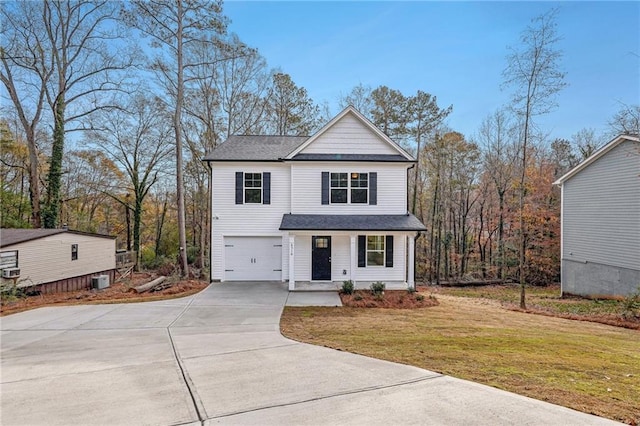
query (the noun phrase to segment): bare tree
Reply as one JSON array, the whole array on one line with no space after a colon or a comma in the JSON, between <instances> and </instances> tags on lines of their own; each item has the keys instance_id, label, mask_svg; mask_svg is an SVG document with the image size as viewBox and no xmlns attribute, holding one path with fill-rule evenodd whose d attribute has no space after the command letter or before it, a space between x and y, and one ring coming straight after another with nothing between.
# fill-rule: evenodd
<instances>
[{"instance_id":1,"label":"bare tree","mask_svg":"<svg viewBox=\"0 0 640 426\"><path fill-rule=\"evenodd\" d=\"M108 156L122 169L127 178L129 187L124 194L109 194L133 213L133 250L137 252L139 260L140 252L141 226L144 200L152 187L157 182L165 161L172 152L170 142L171 127L167 125L169 114L161 108L162 104L155 99L137 95L129 103L121 109L103 112L96 118L102 130L89 133L91 140L103 147ZM133 195L133 207L128 198L130 190Z\"/></svg>"},{"instance_id":2,"label":"bare tree","mask_svg":"<svg viewBox=\"0 0 640 426\"><path fill-rule=\"evenodd\" d=\"M531 23L521 34L519 46L510 48L507 57L507 65L503 73L505 79L504 86L510 87L513 91L512 106L522 121L521 168L519 186L519 221L520 225L519 264L519 276L521 289L520 300L520 308L526 308L525 293L525 272L527 239L524 218L524 208L526 192L527 162L527 152L532 134L533 122L534 117L552 111L556 106L555 96L566 85L564 81L565 73L560 70L560 60L563 53L555 47L561 38L558 34L556 21L557 9L553 9L548 12L532 19Z\"/></svg>"},{"instance_id":3,"label":"bare tree","mask_svg":"<svg viewBox=\"0 0 640 426\"><path fill-rule=\"evenodd\" d=\"M339 102L339 106L343 109L350 105L357 109L360 112L367 117L371 119L371 113L374 107L371 95L372 90L370 86L366 86L360 83L354 87L348 94L340 96Z\"/></svg>"},{"instance_id":4,"label":"bare tree","mask_svg":"<svg viewBox=\"0 0 640 426\"><path fill-rule=\"evenodd\" d=\"M621 134L640 136L640 105L629 105L623 104L619 111L610 119L608 123L614 136Z\"/></svg>"},{"instance_id":5,"label":"bare tree","mask_svg":"<svg viewBox=\"0 0 640 426\"><path fill-rule=\"evenodd\" d=\"M227 20L222 14L222 2L218 0L213 1L203 0L162 0L154 1L136 0L132 2L132 8L124 11L125 20L151 38L151 46L157 48L157 54L152 67L168 94L167 102L173 106L173 127L175 139L177 204L178 210L179 254L182 276L188 276L189 272L187 255L183 147L182 123L186 85L190 80L189 70L199 65L190 62L189 49L193 46L205 44L212 49L225 48L221 36L226 33Z\"/></svg>"},{"instance_id":6,"label":"bare tree","mask_svg":"<svg viewBox=\"0 0 640 426\"><path fill-rule=\"evenodd\" d=\"M309 96L305 88L297 86L288 74L280 73L275 73L273 76L273 82L267 100L267 108L268 120L270 123L270 133L281 135L309 135L319 127L320 109Z\"/></svg>"},{"instance_id":7,"label":"bare tree","mask_svg":"<svg viewBox=\"0 0 640 426\"><path fill-rule=\"evenodd\" d=\"M46 86L53 73L53 69L42 48L46 43L46 35L42 27L40 5L35 2L21 2L13 5L4 4L0 9L3 32L1 51L2 68L0 72L0 79L5 87L23 129L29 153L29 192L31 207L31 225L35 228L40 228L42 224L40 195L39 150L36 139L37 133L44 111Z\"/></svg>"},{"instance_id":8,"label":"bare tree","mask_svg":"<svg viewBox=\"0 0 640 426\"><path fill-rule=\"evenodd\" d=\"M511 188L512 181L514 177L517 159L517 151L514 141L514 125L505 110L498 110L485 118L481 125L478 136L479 141L483 148L483 167L490 177L498 197L498 275L500 279L506 279L506 256L504 243L505 213L505 207L507 191Z\"/></svg>"},{"instance_id":9,"label":"bare tree","mask_svg":"<svg viewBox=\"0 0 640 426\"><path fill-rule=\"evenodd\" d=\"M45 228L57 227L58 221L62 167L66 128L66 124L85 117L105 107L106 92L122 91L122 80L116 77L120 71L127 69L132 63L123 52L116 52L109 44L121 37L117 32L118 28L114 21L117 16L117 5L109 1L72 0L62 1L44 0L41 4L41 24L46 34L45 47L38 47L52 71L51 78L47 82L45 95L53 115L53 142L47 181L46 203L43 216Z\"/></svg>"},{"instance_id":10,"label":"bare tree","mask_svg":"<svg viewBox=\"0 0 640 426\"><path fill-rule=\"evenodd\" d=\"M577 149L579 156L579 161L582 161L590 156L602 146L604 142L601 137L597 136L594 129L590 128L582 128L571 137L571 141L573 145Z\"/></svg>"},{"instance_id":11,"label":"bare tree","mask_svg":"<svg viewBox=\"0 0 640 426\"><path fill-rule=\"evenodd\" d=\"M417 161L416 167L414 171L414 183L411 212L415 214L417 206L418 180L421 165L420 160L421 145L423 140L452 112L452 106L442 109L437 106L437 98L428 93L418 90L415 96L406 99L405 111L406 131L416 145Z\"/></svg>"}]
</instances>

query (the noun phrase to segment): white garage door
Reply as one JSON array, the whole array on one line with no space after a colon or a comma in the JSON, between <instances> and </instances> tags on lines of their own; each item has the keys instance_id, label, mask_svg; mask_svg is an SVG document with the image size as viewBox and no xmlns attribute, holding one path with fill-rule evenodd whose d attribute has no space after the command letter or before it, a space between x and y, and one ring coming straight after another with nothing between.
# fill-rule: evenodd
<instances>
[{"instance_id":1,"label":"white garage door","mask_svg":"<svg viewBox=\"0 0 640 426\"><path fill-rule=\"evenodd\" d=\"M225 237L225 281L279 281L282 277L282 237Z\"/></svg>"}]
</instances>

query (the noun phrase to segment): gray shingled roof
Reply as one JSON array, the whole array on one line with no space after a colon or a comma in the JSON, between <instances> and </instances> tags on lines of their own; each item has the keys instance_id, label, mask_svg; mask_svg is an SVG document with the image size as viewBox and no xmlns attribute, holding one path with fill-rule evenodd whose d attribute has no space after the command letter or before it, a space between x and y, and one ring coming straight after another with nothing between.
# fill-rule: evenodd
<instances>
[{"instance_id":1,"label":"gray shingled roof","mask_svg":"<svg viewBox=\"0 0 640 426\"><path fill-rule=\"evenodd\" d=\"M96 237L114 239L115 237L106 235L89 233L64 229L0 229L0 247L5 247L49 236L67 232L68 233L83 235L87 235Z\"/></svg>"},{"instance_id":2,"label":"gray shingled roof","mask_svg":"<svg viewBox=\"0 0 640 426\"><path fill-rule=\"evenodd\" d=\"M227 140L205 155L204 161L277 161L287 156L308 139L308 136L264 136L266 135L246 136L232 135Z\"/></svg>"},{"instance_id":3,"label":"gray shingled roof","mask_svg":"<svg viewBox=\"0 0 640 426\"><path fill-rule=\"evenodd\" d=\"M306 161L351 161L382 162L414 162L399 154L396 155L392 154L316 154L310 153L308 154L298 154L292 158L293 160Z\"/></svg>"},{"instance_id":4,"label":"gray shingled roof","mask_svg":"<svg viewBox=\"0 0 640 426\"><path fill-rule=\"evenodd\" d=\"M400 215L321 215L299 214L284 214L279 230L312 230L335 231L422 231L427 229L415 216L410 214Z\"/></svg>"}]
</instances>

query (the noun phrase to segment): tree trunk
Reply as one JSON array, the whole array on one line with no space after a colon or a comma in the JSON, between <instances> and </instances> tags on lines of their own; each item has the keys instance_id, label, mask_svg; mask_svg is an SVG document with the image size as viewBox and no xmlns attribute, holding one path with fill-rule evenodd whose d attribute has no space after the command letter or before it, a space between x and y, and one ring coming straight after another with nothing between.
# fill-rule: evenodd
<instances>
[{"instance_id":1,"label":"tree trunk","mask_svg":"<svg viewBox=\"0 0 640 426\"><path fill-rule=\"evenodd\" d=\"M38 229L42 227L42 222L40 202L40 191L39 172L38 168L39 162L35 139L34 130L30 129L27 133L27 142L29 154L29 193L31 209L31 217L30 221L33 228Z\"/></svg>"},{"instance_id":2,"label":"tree trunk","mask_svg":"<svg viewBox=\"0 0 640 426\"><path fill-rule=\"evenodd\" d=\"M46 208L44 214L44 228L56 228L58 223L60 204L60 194L64 145L64 123L65 103L64 96L61 94L56 101L54 111L54 126L52 152L48 177L47 198Z\"/></svg>"},{"instance_id":3,"label":"tree trunk","mask_svg":"<svg viewBox=\"0 0 640 426\"><path fill-rule=\"evenodd\" d=\"M177 89L176 106L174 116L174 126L176 142L176 173L177 187L178 219L179 245L179 256L181 273L184 278L189 275L186 240L186 226L185 205L184 188L183 165L181 122L184 92L183 38L183 22L184 14L182 0L176 0L178 17L177 21L178 25L177 34Z\"/></svg>"}]
</instances>

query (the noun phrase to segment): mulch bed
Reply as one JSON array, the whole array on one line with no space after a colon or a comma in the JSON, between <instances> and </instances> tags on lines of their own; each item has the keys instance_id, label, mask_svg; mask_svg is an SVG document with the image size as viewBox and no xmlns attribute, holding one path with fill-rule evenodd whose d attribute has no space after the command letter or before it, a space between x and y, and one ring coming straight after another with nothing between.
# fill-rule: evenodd
<instances>
[{"instance_id":1,"label":"mulch bed","mask_svg":"<svg viewBox=\"0 0 640 426\"><path fill-rule=\"evenodd\" d=\"M340 297L343 305L348 307L363 308L378 308L401 309L409 309L424 308L438 305L439 303L435 297L422 293L410 293L405 290L386 290L380 295L375 295L371 290L355 290L353 294L348 294L340 293Z\"/></svg>"},{"instance_id":2,"label":"mulch bed","mask_svg":"<svg viewBox=\"0 0 640 426\"><path fill-rule=\"evenodd\" d=\"M6 315L46 306L65 305L97 304L104 303L125 303L161 300L191 295L200 291L207 287L208 282L194 279L179 281L170 287L159 291L140 293L134 292L133 287L149 282L156 278L158 274L144 273L134 273L132 278L111 284L108 288L101 290L91 289L60 293L38 295L15 299L3 298L0 303L0 316Z\"/></svg>"}]
</instances>

